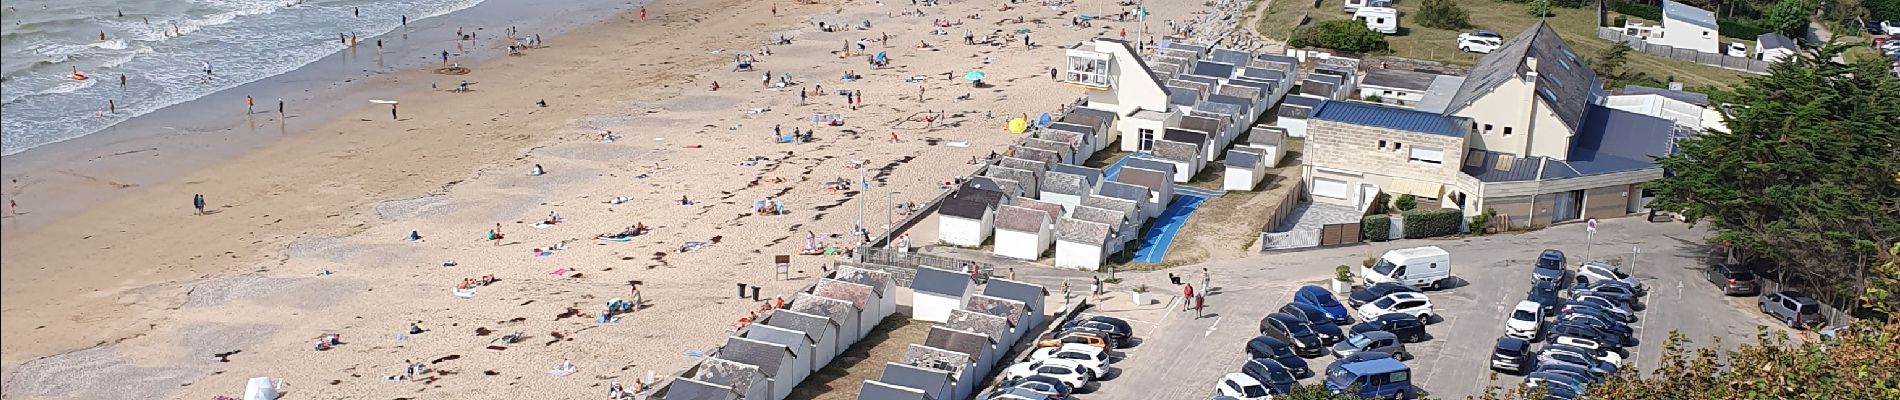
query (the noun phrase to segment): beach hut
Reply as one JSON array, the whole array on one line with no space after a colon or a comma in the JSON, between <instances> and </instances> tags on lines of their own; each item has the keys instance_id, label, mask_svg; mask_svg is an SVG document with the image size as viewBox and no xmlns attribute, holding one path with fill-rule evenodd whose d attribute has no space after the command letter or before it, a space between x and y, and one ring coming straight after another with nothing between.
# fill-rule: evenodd
<instances>
[{"instance_id":1,"label":"beach hut","mask_svg":"<svg viewBox=\"0 0 1900 400\"><path fill-rule=\"evenodd\" d=\"M877 383L889 386L900 387L907 389L905 393L917 392L923 394L925 399L946 399L954 393L956 383L949 371L921 367L888 361ZM860 399L867 399L860 394Z\"/></svg>"},{"instance_id":2,"label":"beach hut","mask_svg":"<svg viewBox=\"0 0 1900 400\"><path fill-rule=\"evenodd\" d=\"M862 384L860 391L856 398L858 400L936 400L930 396L924 390L898 385L889 384L877 381L865 380Z\"/></svg>"},{"instance_id":3,"label":"beach hut","mask_svg":"<svg viewBox=\"0 0 1900 400\"><path fill-rule=\"evenodd\" d=\"M1168 162L1138 158L1129 158L1116 177L1116 181L1146 187L1151 193L1151 200L1158 206L1164 209L1172 202L1174 191L1172 178L1175 173L1176 165Z\"/></svg>"},{"instance_id":4,"label":"beach hut","mask_svg":"<svg viewBox=\"0 0 1900 400\"><path fill-rule=\"evenodd\" d=\"M1182 183L1190 181L1195 174L1205 165L1206 159L1202 157L1203 146L1193 143L1160 139L1153 142L1154 149L1153 154L1155 160L1173 164L1175 173L1170 178L1171 182Z\"/></svg>"},{"instance_id":5,"label":"beach hut","mask_svg":"<svg viewBox=\"0 0 1900 400\"><path fill-rule=\"evenodd\" d=\"M1107 249L1112 229L1109 225L1068 218L1062 218L1057 221L1055 233L1056 239L1055 266L1059 268L1086 270L1095 270L1105 262L1109 253Z\"/></svg>"},{"instance_id":6,"label":"beach hut","mask_svg":"<svg viewBox=\"0 0 1900 400\"><path fill-rule=\"evenodd\" d=\"M667 387L661 398L667 400L736 400L740 399L734 387L714 384L691 378L680 377L672 381Z\"/></svg>"},{"instance_id":7,"label":"beach hut","mask_svg":"<svg viewBox=\"0 0 1900 400\"><path fill-rule=\"evenodd\" d=\"M1032 195L1034 193L1027 193L1023 192L1022 187L1018 182L1010 179L982 176L968 178L960 188L991 191L1001 193L1003 198L1009 198L1014 199Z\"/></svg>"},{"instance_id":8,"label":"beach hut","mask_svg":"<svg viewBox=\"0 0 1900 400\"><path fill-rule=\"evenodd\" d=\"M1043 171L1012 168L997 165L985 168L985 176L1000 179L1010 180L1016 182L1023 196L1034 197L1039 195L1040 190L1039 185ZM957 195L962 195L961 189Z\"/></svg>"},{"instance_id":9,"label":"beach hut","mask_svg":"<svg viewBox=\"0 0 1900 400\"><path fill-rule=\"evenodd\" d=\"M713 354L714 358L757 367L758 372L764 376L765 383L770 389L770 400L781 400L787 397L802 378L797 371L797 361L792 349L779 344L739 337L728 337L728 341Z\"/></svg>"},{"instance_id":10,"label":"beach hut","mask_svg":"<svg viewBox=\"0 0 1900 400\"><path fill-rule=\"evenodd\" d=\"M954 310L950 315L949 319L943 326L958 330L971 332L988 336L992 338L1003 347L1010 347L1020 340L1023 331L1034 327L1019 329L1013 325L1007 317L987 314L983 312L966 310Z\"/></svg>"},{"instance_id":11,"label":"beach hut","mask_svg":"<svg viewBox=\"0 0 1900 400\"><path fill-rule=\"evenodd\" d=\"M985 375L995 367L1001 360L1008 348L999 348L998 343L995 338L989 336L939 325L930 329L923 344L930 347L938 348L971 355L973 357L972 366L977 375Z\"/></svg>"},{"instance_id":12,"label":"beach hut","mask_svg":"<svg viewBox=\"0 0 1900 400\"><path fill-rule=\"evenodd\" d=\"M1049 294L1045 287L1036 284L999 278L993 278L986 283L984 287L983 296L998 298L1023 303L1025 308L1018 322L1023 326L1032 327L1040 326L1048 312L1045 302Z\"/></svg>"},{"instance_id":13,"label":"beach hut","mask_svg":"<svg viewBox=\"0 0 1900 400\"><path fill-rule=\"evenodd\" d=\"M1274 126L1285 129L1289 137L1305 137L1307 120L1311 113L1324 99L1316 96L1302 95L1291 95L1284 98L1280 106Z\"/></svg>"},{"instance_id":14,"label":"beach hut","mask_svg":"<svg viewBox=\"0 0 1900 400\"><path fill-rule=\"evenodd\" d=\"M1067 208L1081 204L1082 200L1088 197L1094 192L1094 188L1085 176L1053 171L1045 174L1038 200L1058 204Z\"/></svg>"},{"instance_id":15,"label":"beach hut","mask_svg":"<svg viewBox=\"0 0 1900 400\"><path fill-rule=\"evenodd\" d=\"M1089 128L1088 132L1076 131L1093 135L1092 142L1095 146L1094 152L1108 148L1115 138L1113 134L1117 116L1114 112L1088 108L1076 108L1071 110L1061 118L1060 122L1073 124Z\"/></svg>"},{"instance_id":16,"label":"beach hut","mask_svg":"<svg viewBox=\"0 0 1900 400\"><path fill-rule=\"evenodd\" d=\"M701 358L698 365L688 371L687 375L675 380L669 385L663 398L673 400L729 399L767 400L774 399L773 393L765 375L756 366L714 357ZM680 383L694 380L684 386Z\"/></svg>"},{"instance_id":17,"label":"beach hut","mask_svg":"<svg viewBox=\"0 0 1900 400\"><path fill-rule=\"evenodd\" d=\"M1032 172L1036 177L1040 178L1041 174L1049 169L1049 165L1041 161L1037 161L1013 157L1009 157L1005 156L998 159L996 166L1025 170Z\"/></svg>"},{"instance_id":18,"label":"beach hut","mask_svg":"<svg viewBox=\"0 0 1900 400\"><path fill-rule=\"evenodd\" d=\"M901 363L917 367L946 371L955 384L948 399L966 399L975 394L977 383L985 374L978 373L972 365L973 356L963 353L916 344L910 344L906 350Z\"/></svg>"},{"instance_id":19,"label":"beach hut","mask_svg":"<svg viewBox=\"0 0 1900 400\"><path fill-rule=\"evenodd\" d=\"M1049 248L1053 242L1052 221L1057 217L1040 210L1015 206L1004 206L996 213L995 234L996 239L993 253L998 256L1032 261L1040 258Z\"/></svg>"},{"instance_id":20,"label":"beach hut","mask_svg":"<svg viewBox=\"0 0 1900 400\"><path fill-rule=\"evenodd\" d=\"M1073 144L1049 140L1030 137L1019 140L1019 144L1026 147L1050 151L1058 155L1058 156L1063 163L1080 163L1088 157L1082 153L1082 150Z\"/></svg>"},{"instance_id":21,"label":"beach hut","mask_svg":"<svg viewBox=\"0 0 1900 400\"><path fill-rule=\"evenodd\" d=\"M1014 157L1043 162L1047 164L1054 164L1066 162L1069 160L1063 157L1063 154L1055 151L1033 147L1026 146L1020 143L1009 145L1005 155Z\"/></svg>"},{"instance_id":22,"label":"beach hut","mask_svg":"<svg viewBox=\"0 0 1900 400\"><path fill-rule=\"evenodd\" d=\"M974 285L968 272L942 269L925 266L919 266L911 283L913 294L912 307L912 319L940 323L946 320L950 311L961 308L964 302L973 292Z\"/></svg>"},{"instance_id":23,"label":"beach hut","mask_svg":"<svg viewBox=\"0 0 1900 400\"><path fill-rule=\"evenodd\" d=\"M1158 216L1163 211L1163 207L1157 207L1153 202L1148 191L1145 187L1119 182L1105 182L1097 190L1097 196L1102 197L1120 199L1136 203L1140 214L1138 218L1144 221Z\"/></svg>"},{"instance_id":24,"label":"beach hut","mask_svg":"<svg viewBox=\"0 0 1900 400\"><path fill-rule=\"evenodd\" d=\"M815 369L821 369L848 347L839 345L840 325L827 317L793 311L789 309L780 309L770 313L764 324L769 326L802 332L813 339L812 346L807 353L811 358Z\"/></svg>"},{"instance_id":25,"label":"beach hut","mask_svg":"<svg viewBox=\"0 0 1900 400\"><path fill-rule=\"evenodd\" d=\"M862 311L853 307L849 302L817 296L810 293L801 292L794 295L792 302L786 309L802 313L826 317L835 323L840 327L837 344L839 354L863 338L860 327ZM876 321L872 321L870 325L875 326Z\"/></svg>"},{"instance_id":26,"label":"beach hut","mask_svg":"<svg viewBox=\"0 0 1900 400\"><path fill-rule=\"evenodd\" d=\"M895 277L890 272L846 266L839 266L829 275L833 279L868 286L873 289L871 293L873 299L864 309L865 317L881 321L897 311L896 299L897 290ZM875 308L871 307L874 303Z\"/></svg>"},{"instance_id":27,"label":"beach hut","mask_svg":"<svg viewBox=\"0 0 1900 400\"><path fill-rule=\"evenodd\" d=\"M953 197L943 199L939 204L938 213L939 219L939 242L953 246L978 247L985 243L993 231L993 209L988 205L974 200Z\"/></svg>"},{"instance_id":28,"label":"beach hut","mask_svg":"<svg viewBox=\"0 0 1900 400\"><path fill-rule=\"evenodd\" d=\"M1252 191L1265 176L1265 156L1260 149L1248 147L1237 147L1228 151L1224 162L1225 166L1222 189L1228 191Z\"/></svg>"},{"instance_id":29,"label":"beach hut","mask_svg":"<svg viewBox=\"0 0 1900 400\"><path fill-rule=\"evenodd\" d=\"M1132 221L1126 213L1100 208L1088 206L1082 206L1076 208L1072 213L1072 218L1084 221L1099 223L1107 225L1111 227L1109 240L1107 242L1106 252L1113 253L1122 251L1128 243L1138 239L1139 222Z\"/></svg>"},{"instance_id":30,"label":"beach hut","mask_svg":"<svg viewBox=\"0 0 1900 400\"><path fill-rule=\"evenodd\" d=\"M895 311L894 309L885 309L885 303L877 296L876 289L871 286L831 279L821 279L814 285L812 293L817 296L841 300L851 303L855 309L861 310L859 332L859 337L868 337L871 331L882 319Z\"/></svg>"},{"instance_id":31,"label":"beach hut","mask_svg":"<svg viewBox=\"0 0 1900 400\"><path fill-rule=\"evenodd\" d=\"M1162 138L1167 141L1193 144L1198 151L1192 153L1193 160L1203 165L1219 156L1216 140L1220 130L1225 128L1225 125L1210 118L1190 116L1182 117L1183 126L1195 121L1206 122L1207 127L1213 130L1203 130L1180 128L1171 128L1164 131ZM1157 158L1163 159L1167 161L1180 161L1158 156L1165 149L1157 148Z\"/></svg>"},{"instance_id":32,"label":"beach hut","mask_svg":"<svg viewBox=\"0 0 1900 400\"><path fill-rule=\"evenodd\" d=\"M964 311L969 311L1002 318L1007 322L1007 329L1002 336L997 337L999 342L1014 343L1034 331L1038 327L1024 324L1024 318L1028 309L1025 303L1018 301L985 295L973 295L964 307ZM957 327L974 332L988 333L990 329L982 327Z\"/></svg>"},{"instance_id":33,"label":"beach hut","mask_svg":"<svg viewBox=\"0 0 1900 400\"><path fill-rule=\"evenodd\" d=\"M1247 142L1242 146L1261 150L1263 156L1262 160L1263 168L1277 168L1285 156L1285 145L1288 136L1287 129L1269 126L1255 126L1249 134Z\"/></svg>"},{"instance_id":34,"label":"beach hut","mask_svg":"<svg viewBox=\"0 0 1900 400\"><path fill-rule=\"evenodd\" d=\"M791 372L792 376L787 382L801 382L824 364L817 364L813 352L818 340L800 331L756 323L746 327L739 337L784 346L793 353Z\"/></svg>"}]
</instances>

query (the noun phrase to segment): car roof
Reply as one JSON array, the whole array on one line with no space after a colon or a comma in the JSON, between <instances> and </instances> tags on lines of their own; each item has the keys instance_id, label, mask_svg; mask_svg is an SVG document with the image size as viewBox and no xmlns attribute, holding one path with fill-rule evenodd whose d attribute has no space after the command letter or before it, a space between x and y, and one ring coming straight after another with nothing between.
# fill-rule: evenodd
<instances>
[{"instance_id":1,"label":"car roof","mask_svg":"<svg viewBox=\"0 0 1900 400\"><path fill-rule=\"evenodd\" d=\"M1539 258L1547 258L1562 257L1565 255L1562 251L1554 249L1546 249L1540 252Z\"/></svg>"},{"instance_id":2,"label":"car roof","mask_svg":"<svg viewBox=\"0 0 1900 400\"><path fill-rule=\"evenodd\" d=\"M1061 366L1071 368L1076 368L1081 367L1080 362L1068 359L1050 358L1033 363L1035 367L1050 366Z\"/></svg>"},{"instance_id":3,"label":"car roof","mask_svg":"<svg viewBox=\"0 0 1900 400\"><path fill-rule=\"evenodd\" d=\"M1243 386L1264 386L1260 381L1250 376L1243 373L1233 372L1235 373L1228 373L1222 378L1226 380L1231 380Z\"/></svg>"},{"instance_id":4,"label":"car roof","mask_svg":"<svg viewBox=\"0 0 1900 400\"><path fill-rule=\"evenodd\" d=\"M1248 361L1246 364L1258 364L1270 369L1278 369L1289 370L1291 369L1275 359L1269 358L1255 358Z\"/></svg>"},{"instance_id":5,"label":"car roof","mask_svg":"<svg viewBox=\"0 0 1900 400\"><path fill-rule=\"evenodd\" d=\"M1343 364L1341 368L1348 372L1359 375L1366 375L1386 373L1408 370L1409 368L1397 360L1389 358Z\"/></svg>"},{"instance_id":6,"label":"car roof","mask_svg":"<svg viewBox=\"0 0 1900 400\"><path fill-rule=\"evenodd\" d=\"M1397 292L1389 294L1386 296L1392 298L1396 301L1415 300L1430 300L1427 296L1421 293L1411 292Z\"/></svg>"},{"instance_id":7,"label":"car roof","mask_svg":"<svg viewBox=\"0 0 1900 400\"><path fill-rule=\"evenodd\" d=\"M1306 285L1296 290L1296 295L1301 295L1317 297L1331 297L1332 295L1330 291L1324 288L1314 285Z\"/></svg>"},{"instance_id":8,"label":"car roof","mask_svg":"<svg viewBox=\"0 0 1900 400\"><path fill-rule=\"evenodd\" d=\"M1525 311L1536 312L1542 309L1541 303L1528 300L1523 300L1514 305L1514 311Z\"/></svg>"},{"instance_id":9,"label":"car roof","mask_svg":"<svg viewBox=\"0 0 1900 400\"><path fill-rule=\"evenodd\" d=\"M1324 312L1314 305L1298 302L1291 302L1281 308L1291 307L1300 311L1303 313L1323 314Z\"/></svg>"},{"instance_id":10,"label":"car roof","mask_svg":"<svg viewBox=\"0 0 1900 400\"><path fill-rule=\"evenodd\" d=\"M1817 303L1814 299L1804 293L1795 291L1782 291L1776 293L1782 296L1793 298L1796 302L1804 304Z\"/></svg>"},{"instance_id":11,"label":"car roof","mask_svg":"<svg viewBox=\"0 0 1900 400\"><path fill-rule=\"evenodd\" d=\"M1064 343L1058 347L1049 347L1045 349L1057 349L1050 352L1058 352L1075 351L1079 352L1090 353L1091 355L1105 351L1103 348L1082 343Z\"/></svg>"},{"instance_id":12,"label":"car roof","mask_svg":"<svg viewBox=\"0 0 1900 400\"><path fill-rule=\"evenodd\" d=\"M1396 340L1396 335L1390 332L1379 330L1374 330L1372 331L1360 332L1359 335L1364 336L1370 339L1378 340L1383 339L1392 339Z\"/></svg>"},{"instance_id":13,"label":"car roof","mask_svg":"<svg viewBox=\"0 0 1900 400\"><path fill-rule=\"evenodd\" d=\"M1505 336L1507 337L1500 337L1497 341L1497 347L1511 346L1513 348L1523 349L1529 347L1529 342L1519 338L1511 337Z\"/></svg>"},{"instance_id":14,"label":"car roof","mask_svg":"<svg viewBox=\"0 0 1900 400\"><path fill-rule=\"evenodd\" d=\"M1261 335L1250 339L1248 343L1249 347L1258 344L1274 347L1290 347L1288 344L1274 337L1265 335Z\"/></svg>"}]
</instances>

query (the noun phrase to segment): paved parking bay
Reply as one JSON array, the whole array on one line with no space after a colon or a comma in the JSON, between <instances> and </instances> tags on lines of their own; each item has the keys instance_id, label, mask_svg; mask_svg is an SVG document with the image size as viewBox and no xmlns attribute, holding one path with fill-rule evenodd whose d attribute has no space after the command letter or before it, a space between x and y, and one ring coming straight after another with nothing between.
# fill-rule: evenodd
<instances>
[{"instance_id":1,"label":"paved parking bay","mask_svg":"<svg viewBox=\"0 0 1900 400\"><path fill-rule=\"evenodd\" d=\"M1589 259L1612 259L1640 278L1650 288L1640 320L1635 324L1639 345L1631 349L1634 366L1647 372L1660 362L1661 346L1673 330L1704 346L1719 335L1728 347L1753 340L1758 324L1783 329L1754 310L1753 297L1722 298L1701 275L1706 230L1675 223L1648 223L1636 217L1603 221L1593 243L1586 244L1582 225L1567 225L1531 233L1442 240L1412 240L1351 247L1276 254L1167 270L1198 286L1200 266L1210 269L1214 289L1202 316L1180 309L1180 287L1168 283L1163 273L1134 275L1106 295L1094 312L1130 320L1140 341L1124 350L1112 379L1093 385L1081 397L1091 399L1211 399L1214 383L1225 373L1236 372L1245 360L1244 343L1258 332L1259 319L1290 300L1292 291L1305 284L1326 284L1335 265L1359 265L1364 257L1397 248L1436 245L1452 253L1453 275L1462 282L1452 288L1428 293L1442 319L1427 327L1431 340L1406 345L1415 358L1404 362L1414 370L1414 384L1440 398L1459 398L1480 393L1489 382L1488 356L1511 306L1523 298L1528 289L1529 265L1542 248L1562 249L1574 263ZM1143 284L1151 286L1152 305L1134 305L1127 289ZM1318 376L1333 358L1328 355L1308 360ZM1520 378L1500 375L1499 385L1515 385ZM1303 380L1307 385L1320 384L1317 376Z\"/></svg>"}]
</instances>

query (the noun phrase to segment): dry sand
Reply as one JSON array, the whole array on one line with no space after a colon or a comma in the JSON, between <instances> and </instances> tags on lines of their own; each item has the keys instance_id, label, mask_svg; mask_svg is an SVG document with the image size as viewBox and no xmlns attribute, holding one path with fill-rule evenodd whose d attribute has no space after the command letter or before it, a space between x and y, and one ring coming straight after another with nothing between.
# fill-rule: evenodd
<instances>
[{"instance_id":1,"label":"dry sand","mask_svg":"<svg viewBox=\"0 0 1900 400\"><path fill-rule=\"evenodd\" d=\"M1007 117L1053 111L1082 94L1049 79L1048 70L1062 61L1062 47L1090 37L1137 31L1136 24L1098 20L1088 29L1069 26L1075 12L1111 14L1123 9L1107 0L1056 7L1021 5L1003 12L998 1L955 1L912 15L913 7L857 1L835 4L663 0L648 6L648 20L630 14L547 41L550 47L474 66L472 94L419 90L402 96L404 119L390 122L384 107L364 107L300 135L169 183L138 188L102 206L32 231L8 230L4 240L4 383L8 399L241 396L243 381L254 376L284 377L296 398L570 398L603 395L610 380L629 385L650 369L666 375L696 361L684 353L716 347L733 321L759 304L734 297L735 283L763 284L767 298L802 287L829 259L796 255L791 280L774 281L771 255L797 253L807 233L844 234L852 228L862 198L867 228L881 225L887 202L924 201L940 192L939 183L973 168L965 162L1016 139L1001 128ZM591 316L637 279L650 306L612 325L594 324ZM815 143L778 144L769 139L772 125L810 130L815 112L844 114L843 127L817 127ZM1030 28L1037 46L964 46L961 33ZM838 57L830 52L861 38L893 58L890 68L872 69L859 57ZM1165 19L1190 20L1204 5L1151 2L1150 33L1166 29ZM761 89L760 77L767 70L825 90L800 107L796 88ZM792 45L774 46L752 72L731 72L734 52L754 52L779 34L795 38ZM821 182L859 176L849 161L862 159L873 187L865 195L825 190ZM501 278L469 300L450 296L460 279L486 274ZM423 382L385 382L408 362L428 362L436 371ZM653 230L625 244L588 239L637 223ZM922 110L944 112L933 130L891 127ZM771 196L786 202L788 215L753 216L751 201ZM811 21L872 22L870 29L820 33ZM527 337L504 352L483 350L490 339L518 330ZM380 76L391 84L445 79L425 70ZM329 352L312 351L312 340L325 333L341 333L344 344ZM194 217L185 199L205 193L212 215ZM961 75L981 67L994 88L974 89ZM853 112L835 90L862 90L865 105ZM557 210L567 221L541 230L528 226ZM545 372L571 358L580 372L563 378ZM531 257L530 249L565 241L568 249ZM498 245L481 239L498 223L507 237ZM592 140L601 128L623 136L611 144ZM930 36L934 18L962 23ZM399 337L409 323L418 321L426 333ZM711 243L698 251L679 252L687 240ZM865 76L856 83L837 79L847 69ZM546 176L524 176L536 163L547 168ZM764 157L756 166L734 165L748 156ZM699 203L688 208L675 203L683 194ZM617 195L632 199L623 205L603 204ZM970 142L967 148L943 146L944 141ZM402 240L411 231L421 232L422 241ZM998 23L1021 15L1029 23Z\"/></svg>"}]
</instances>

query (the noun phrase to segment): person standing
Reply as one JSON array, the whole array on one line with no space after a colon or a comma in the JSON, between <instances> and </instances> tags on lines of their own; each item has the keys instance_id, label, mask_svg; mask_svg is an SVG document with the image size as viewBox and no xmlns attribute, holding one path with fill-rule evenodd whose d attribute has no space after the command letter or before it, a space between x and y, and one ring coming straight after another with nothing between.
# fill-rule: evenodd
<instances>
[{"instance_id":1,"label":"person standing","mask_svg":"<svg viewBox=\"0 0 1900 400\"><path fill-rule=\"evenodd\" d=\"M639 15L640 19L645 20L647 17L647 13L646 9L643 5L639 11Z\"/></svg>"},{"instance_id":2,"label":"person standing","mask_svg":"<svg viewBox=\"0 0 1900 400\"><path fill-rule=\"evenodd\" d=\"M125 88L127 84L127 76L123 74L122 73L119 77L119 85L121 89Z\"/></svg>"},{"instance_id":3,"label":"person standing","mask_svg":"<svg viewBox=\"0 0 1900 400\"><path fill-rule=\"evenodd\" d=\"M1204 267L1201 276L1201 288L1203 293L1211 291L1211 276L1207 268Z\"/></svg>"},{"instance_id":4,"label":"person standing","mask_svg":"<svg viewBox=\"0 0 1900 400\"><path fill-rule=\"evenodd\" d=\"M392 120L399 120L398 116L397 103L391 103L391 112Z\"/></svg>"},{"instance_id":5,"label":"person standing","mask_svg":"<svg viewBox=\"0 0 1900 400\"><path fill-rule=\"evenodd\" d=\"M806 89L805 91L801 86L800 91L800 100L799 104L802 106L807 104L807 97L808 95Z\"/></svg>"},{"instance_id":6,"label":"person standing","mask_svg":"<svg viewBox=\"0 0 1900 400\"><path fill-rule=\"evenodd\" d=\"M401 26L407 27L407 17L406 15L402 15L400 16L401 20Z\"/></svg>"},{"instance_id":7,"label":"person standing","mask_svg":"<svg viewBox=\"0 0 1900 400\"><path fill-rule=\"evenodd\" d=\"M277 108L281 118L285 115L285 105L284 100L280 98L277 102L278 106Z\"/></svg>"},{"instance_id":8,"label":"person standing","mask_svg":"<svg viewBox=\"0 0 1900 400\"><path fill-rule=\"evenodd\" d=\"M1058 69L1055 67L1050 67L1049 72L1049 74L1052 80L1057 80L1058 78Z\"/></svg>"},{"instance_id":9,"label":"person standing","mask_svg":"<svg viewBox=\"0 0 1900 400\"><path fill-rule=\"evenodd\" d=\"M254 100L252 96L247 95L245 99L247 110L247 114L254 113Z\"/></svg>"},{"instance_id":10,"label":"person standing","mask_svg":"<svg viewBox=\"0 0 1900 400\"><path fill-rule=\"evenodd\" d=\"M1192 305L1194 294L1194 287L1190 284L1184 285L1184 295L1182 299L1183 303L1183 311L1186 311L1190 309Z\"/></svg>"},{"instance_id":11,"label":"person standing","mask_svg":"<svg viewBox=\"0 0 1900 400\"><path fill-rule=\"evenodd\" d=\"M1204 305L1205 293L1194 297L1194 308L1197 315L1197 319L1205 316L1204 311Z\"/></svg>"},{"instance_id":12,"label":"person standing","mask_svg":"<svg viewBox=\"0 0 1900 400\"><path fill-rule=\"evenodd\" d=\"M206 205L205 197L201 194L195 194L194 196L193 205L196 211L196 215L200 215L200 216L205 214L204 210Z\"/></svg>"}]
</instances>

